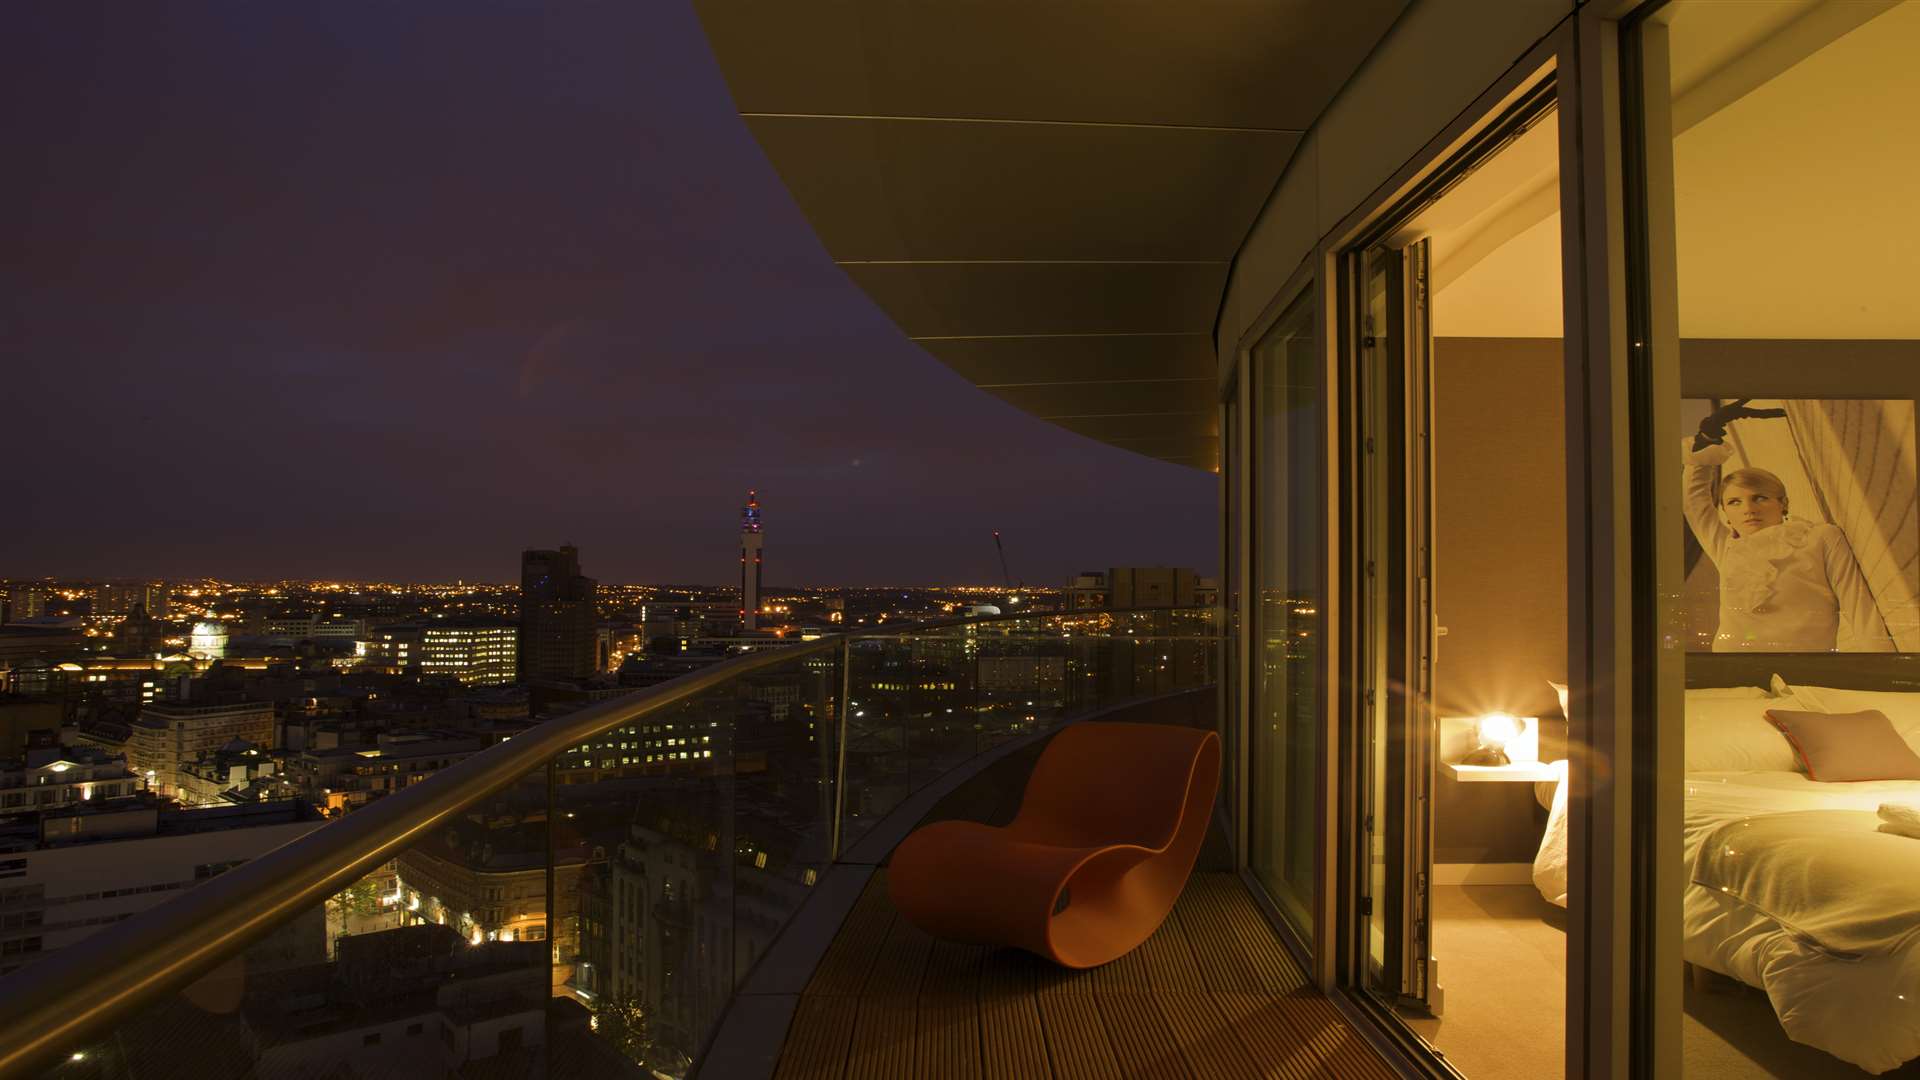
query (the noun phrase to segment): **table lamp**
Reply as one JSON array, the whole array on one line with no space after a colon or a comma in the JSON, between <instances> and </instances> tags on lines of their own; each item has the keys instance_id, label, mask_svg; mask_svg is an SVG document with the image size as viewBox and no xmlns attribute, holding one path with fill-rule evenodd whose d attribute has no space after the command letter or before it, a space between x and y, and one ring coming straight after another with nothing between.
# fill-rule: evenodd
<instances>
[{"instance_id":1,"label":"table lamp","mask_svg":"<svg viewBox=\"0 0 1920 1080\"><path fill-rule=\"evenodd\" d=\"M1479 719L1476 730L1478 746L1464 758L1462 764L1477 766L1504 766L1512 763L1506 747L1522 737L1524 726L1520 719L1505 713L1491 713Z\"/></svg>"}]
</instances>

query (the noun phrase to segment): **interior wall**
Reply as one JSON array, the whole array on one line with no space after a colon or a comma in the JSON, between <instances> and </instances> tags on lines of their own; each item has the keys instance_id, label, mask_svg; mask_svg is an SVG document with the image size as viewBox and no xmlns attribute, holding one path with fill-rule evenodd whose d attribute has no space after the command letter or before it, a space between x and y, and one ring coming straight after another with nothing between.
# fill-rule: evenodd
<instances>
[{"instance_id":1,"label":"interior wall","mask_svg":"<svg viewBox=\"0 0 1920 1080\"><path fill-rule=\"evenodd\" d=\"M1567 572L1563 340L1559 338L1437 338L1434 343L1435 613L1447 632L1439 641L1434 685L1435 706L1440 716L1476 716L1495 711L1542 718L1542 760L1565 755L1565 724L1549 681L1566 681ZM1530 783L1460 783L1443 771L1435 782L1436 863L1531 862L1539 845L1543 817Z\"/></svg>"},{"instance_id":2,"label":"interior wall","mask_svg":"<svg viewBox=\"0 0 1920 1080\"><path fill-rule=\"evenodd\" d=\"M1235 257L1217 331L1216 351L1230 363L1238 340L1321 238L1369 197L1576 8L1573 0L1476 0L1470 17L1445 0L1415 0L1309 130Z\"/></svg>"}]
</instances>

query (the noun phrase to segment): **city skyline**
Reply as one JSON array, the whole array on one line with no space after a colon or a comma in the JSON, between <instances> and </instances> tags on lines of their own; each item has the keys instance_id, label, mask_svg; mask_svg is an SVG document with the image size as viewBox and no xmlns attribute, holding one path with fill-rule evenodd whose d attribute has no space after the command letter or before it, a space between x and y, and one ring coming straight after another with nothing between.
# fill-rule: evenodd
<instances>
[{"instance_id":1,"label":"city skyline","mask_svg":"<svg viewBox=\"0 0 1920 1080\"><path fill-rule=\"evenodd\" d=\"M828 258L741 122L690 10L602 5L511 13L347 5L322 9L130 10L103 21L63 5L27 11L0 51L1 110L29 156L0 178L0 195L27 212L0 278L0 321L8 331L16 473L45 479L17 487L10 515L30 526L0 534L0 574L506 579L512 551L569 538L612 580L734 580L739 492L757 487L780 526L774 580L872 584L929 579L999 580L991 532L1003 531L1016 580L1061 582L1085 561L1215 567L1216 478L1071 435L983 392L912 344Z\"/></svg>"},{"instance_id":2,"label":"city skyline","mask_svg":"<svg viewBox=\"0 0 1920 1080\"><path fill-rule=\"evenodd\" d=\"M216 583L234 585L279 585L425 589L463 587L509 589L518 588L518 581L508 578L404 578L393 576L347 577L306 577L283 575L247 576L212 574L176 576L151 575L58 573L39 575L0 575L0 582L56 588L73 585L173 584ZM1007 587L996 581L955 579L942 581L907 580L852 583L820 581L779 581L765 585L763 592L771 594L789 590L847 589L882 590L889 588L945 588L1005 592ZM738 583L725 581L659 580L601 580L601 587L615 589L693 589L738 592ZM1073 575L1055 581L1028 581L1014 586L1018 590L1047 592L1060 590ZM1095 565L1081 567L1081 571L1106 569L1109 560L1094 560Z\"/></svg>"}]
</instances>

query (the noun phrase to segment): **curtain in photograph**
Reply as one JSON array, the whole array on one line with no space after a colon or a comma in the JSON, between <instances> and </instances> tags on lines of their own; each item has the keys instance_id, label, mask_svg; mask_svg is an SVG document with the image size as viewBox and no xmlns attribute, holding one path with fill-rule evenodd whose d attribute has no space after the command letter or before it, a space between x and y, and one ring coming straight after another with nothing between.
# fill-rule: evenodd
<instances>
[{"instance_id":1,"label":"curtain in photograph","mask_svg":"<svg viewBox=\"0 0 1920 1080\"><path fill-rule=\"evenodd\" d=\"M1821 505L1807 508L1843 530L1899 652L1920 652L1920 508L1916 508L1915 407L1911 400L1800 400L1783 401L1803 466ZM1802 506L1793 505L1794 517L1802 517Z\"/></svg>"}]
</instances>

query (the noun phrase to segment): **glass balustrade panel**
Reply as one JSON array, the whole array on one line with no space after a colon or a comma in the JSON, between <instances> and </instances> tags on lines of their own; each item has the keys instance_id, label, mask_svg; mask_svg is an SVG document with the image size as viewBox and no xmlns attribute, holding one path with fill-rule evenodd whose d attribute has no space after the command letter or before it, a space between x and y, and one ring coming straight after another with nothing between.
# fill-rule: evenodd
<instances>
[{"instance_id":1,"label":"glass balustrade panel","mask_svg":"<svg viewBox=\"0 0 1920 1080\"><path fill-rule=\"evenodd\" d=\"M65 1048L49 1075L77 1080L168 1080L191 1077L309 1078L317 1076L406 1077L479 1068L515 1075L641 1076L599 1052L589 1007L566 993L578 944L574 903L590 855L567 829L550 829L544 770L452 819L320 904L305 908L186 988L147 1005L104 1032ZM76 842L65 854L77 865L96 853L115 855L102 880L153 879L137 887L89 891L77 872L46 892L43 942L51 948L16 974L31 979L34 964L60 964L59 950L146 908L206 886L281 844L343 824L274 804L162 812L153 834L92 845ZM547 871L550 850L555 852L560 918L550 918ZM366 765L359 778L400 783Z\"/></svg>"}]
</instances>

